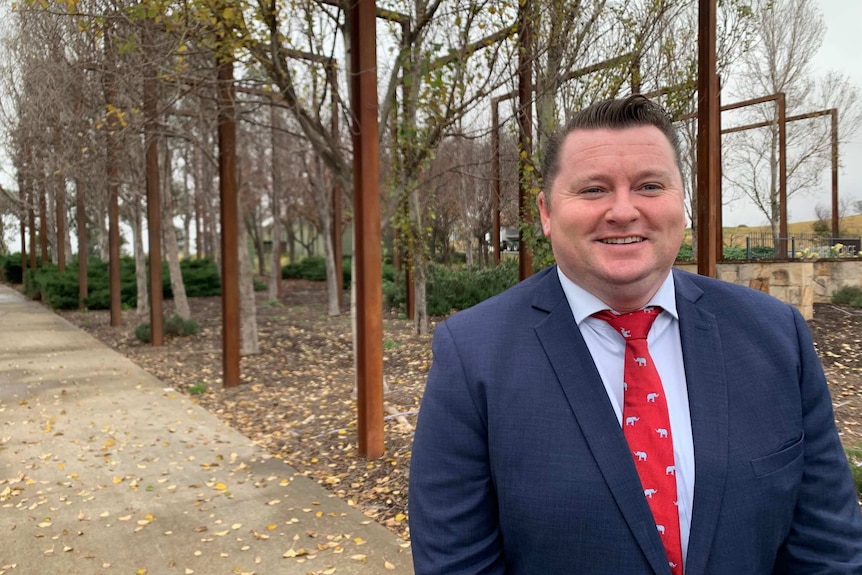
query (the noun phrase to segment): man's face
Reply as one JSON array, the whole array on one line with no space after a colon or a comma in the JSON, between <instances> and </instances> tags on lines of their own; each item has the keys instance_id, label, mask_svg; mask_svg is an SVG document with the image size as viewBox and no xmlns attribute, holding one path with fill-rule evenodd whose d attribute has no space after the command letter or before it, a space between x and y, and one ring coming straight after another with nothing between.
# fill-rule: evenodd
<instances>
[{"instance_id":1,"label":"man's face","mask_svg":"<svg viewBox=\"0 0 862 575\"><path fill-rule=\"evenodd\" d=\"M635 128L575 130L567 136L560 147L559 172L551 184L549 196L540 193L538 200L544 234L551 240L554 255L562 272L575 283L598 297L618 311L629 311L644 306L666 278L675 260L683 238L686 221L683 203L683 186L674 151L666 136L655 126L640 126Z\"/></svg>"}]
</instances>

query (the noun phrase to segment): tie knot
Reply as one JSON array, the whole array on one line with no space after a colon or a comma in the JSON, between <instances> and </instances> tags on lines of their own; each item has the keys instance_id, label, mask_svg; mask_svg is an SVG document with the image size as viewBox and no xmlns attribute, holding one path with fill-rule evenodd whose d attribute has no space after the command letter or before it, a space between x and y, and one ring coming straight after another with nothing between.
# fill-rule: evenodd
<instances>
[{"instance_id":1,"label":"tie knot","mask_svg":"<svg viewBox=\"0 0 862 575\"><path fill-rule=\"evenodd\" d=\"M637 339L646 339L652 325L655 320L661 311L660 307L647 307L637 311L619 315L607 310L593 314L594 317L604 320L617 330L626 340Z\"/></svg>"}]
</instances>

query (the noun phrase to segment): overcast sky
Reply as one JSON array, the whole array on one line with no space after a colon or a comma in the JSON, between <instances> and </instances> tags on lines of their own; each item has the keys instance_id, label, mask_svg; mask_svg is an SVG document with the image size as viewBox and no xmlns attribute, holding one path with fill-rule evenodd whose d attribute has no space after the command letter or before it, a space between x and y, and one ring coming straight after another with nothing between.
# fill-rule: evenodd
<instances>
[{"instance_id":1,"label":"overcast sky","mask_svg":"<svg viewBox=\"0 0 862 575\"><path fill-rule=\"evenodd\" d=\"M816 0L826 25L826 32L823 44L814 61L814 69L819 76L831 70L847 75L857 88L862 89L862 68L858 59L860 29L859 24L862 20L862 0ZM862 129L851 136L850 141L839 148L840 162L842 166L839 171L839 196L862 200ZM814 206L820 204L831 207L831 177L828 168L824 173L819 188L812 195L791 198L788 206L790 222L815 219ZM762 213L744 202L724 207L723 220L724 226L745 225L763 225L768 223Z\"/></svg>"},{"instance_id":2,"label":"overcast sky","mask_svg":"<svg viewBox=\"0 0 862 575\"><path fill-rule=\"evenodd\" d=\"M817 4L822 12L826 26L824 42L814 61L815 71L821 75L832 69L848 76L857 87L862 89L862 66L857 58L859 38L862 33L860 26L862 19L862 0L817 0ZM862 129L850 138L850 142L840 147L841 168L839 174L839 194L843 197L862 200ZM831 206L831 180L827 169L824 173L819 189L810 196L791 198L788 208L790 222L815 219L814 208L818 203ZM744 224L751 226L766 224L766 219L759 211L741 201L724 208L723 217L724 225L729 226ZM11 166L4 152L0 151L0 184L15 188Z\"/></svg>"}]
</instances>

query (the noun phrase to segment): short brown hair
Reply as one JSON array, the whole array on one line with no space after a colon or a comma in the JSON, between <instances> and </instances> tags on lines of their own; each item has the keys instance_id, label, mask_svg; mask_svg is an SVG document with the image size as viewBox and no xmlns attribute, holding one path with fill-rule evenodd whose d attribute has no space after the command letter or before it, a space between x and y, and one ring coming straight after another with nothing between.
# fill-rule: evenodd
<instances>
[{"instance_id":1,"label":"short brown hair","mask_svg":"<svg viewBox=\"0 0 862 575\"><path fill-rule=\"evenodd\" d=\"M622 129L643 126L655 126L666 136L674 151L678 168L682 174L680 138L671 117L663 107L642 95L636 94L620 99L611 99L597 102L578 112L568 120L566 124L551 135L545 147L543 166L543 190L548 194L560 167L559 156L562 143L571 132L581 129Z\"/></svg>"}]
</instances>

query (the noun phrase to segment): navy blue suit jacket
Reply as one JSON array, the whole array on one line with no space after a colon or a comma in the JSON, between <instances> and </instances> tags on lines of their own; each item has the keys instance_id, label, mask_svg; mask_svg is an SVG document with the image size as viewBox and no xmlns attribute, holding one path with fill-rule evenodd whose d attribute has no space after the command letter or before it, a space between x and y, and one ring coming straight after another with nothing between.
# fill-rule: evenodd
<instances>
[{"instance_id":1,"label":"navy blue suit jacket","mask_svg":"<svg viewBox=\"0 0 862 575\"><path fill-rule=\"evenodd\" d=\"M409 518L416 575L494 574L535 575L669 574L668 564L623 433L561 287L554 266L502 293L437 325L434 336L434 358L420 412L412 457L409 492ZM806 324L796 309L758 291L674 270L695 453L695 485L686 575L862 574L862 520L849 467L835 427L830 394Z\"/></svg>"}]
</instances>

